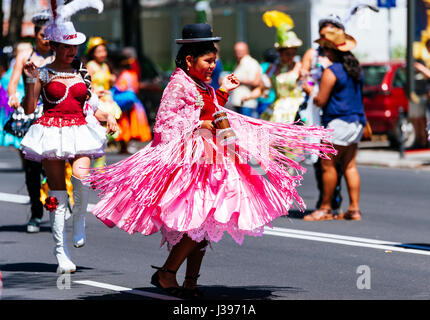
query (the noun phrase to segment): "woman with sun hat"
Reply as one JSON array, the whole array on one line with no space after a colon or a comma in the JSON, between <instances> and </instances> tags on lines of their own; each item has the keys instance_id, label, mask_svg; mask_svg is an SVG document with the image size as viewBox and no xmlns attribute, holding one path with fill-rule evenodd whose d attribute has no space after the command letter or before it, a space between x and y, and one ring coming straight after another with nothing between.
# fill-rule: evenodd
<instances>
[{"instance_id":1,"label":"woman with sun hat","mask_svg":"<svg viewBox=\"0 0 430 320\"><path fill-rule=\"evenodd\" d=\"M323 171L323 198L319 208L303 219L309 221L333 219L331 204L332 196L337 183L338 177L335 163L339 163L347 184L350 203L348 209L342 217L349 220L361 220L362 215L359 207L360 185L360 178L355 161L358 148L358 143L361 139L366 122L362 99L363 74L359 62L351 52L356 46L356 40L339 27L327 27L316 41L322 48L332 64L323 71L318 93L312 102L323 109L322 122L325 127L334 131L330 139L337 151L337 155L331 155L329 159L322 159L321 163ZM312 93L313 88L305 85L304 88L308 94Z\"/></svg>"}]
</instances>

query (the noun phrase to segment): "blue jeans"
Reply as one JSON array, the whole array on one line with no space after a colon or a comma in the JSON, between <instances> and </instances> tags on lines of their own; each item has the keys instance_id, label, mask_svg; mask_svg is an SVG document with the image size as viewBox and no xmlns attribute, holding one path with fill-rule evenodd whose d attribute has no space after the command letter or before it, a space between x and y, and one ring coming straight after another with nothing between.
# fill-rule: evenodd
<instances>
[{"instance_id":1,"label":"blue jeans","mask_svg":"<svg viewBox=\"0 0 430 320\"><path fill-rule=\"evenodd\" d=\"M263 112L273 103L271 102L259 102L257 106L257 113L259 117L260 117Z\"/></svg>"},{"instance_id":2,"label":"blue jeans","mask_svg":"<svg viewBox=\"0 0 430 320\"><path fill-rule=\"evenodd\" d=\"M250 116L250 117L254 117L254 113L255 109L253 108L241 107L237 107L235 108L237 112L243 115Z\"/></svg>"}]
</instances>

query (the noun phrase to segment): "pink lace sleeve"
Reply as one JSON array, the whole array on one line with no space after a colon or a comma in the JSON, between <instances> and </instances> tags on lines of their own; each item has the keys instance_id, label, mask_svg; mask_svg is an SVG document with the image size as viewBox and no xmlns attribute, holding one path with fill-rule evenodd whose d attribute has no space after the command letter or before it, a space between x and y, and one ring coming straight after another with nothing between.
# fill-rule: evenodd
<instances>
[{"instance_id":1,"label":"pink lace sleeve","mask_svg":"<svg viewBox=\"0 0 430 320\"><path fill-rule=\"evenodd\" d=\"M182 138L193 133L196 129L200 128L202 121L199 120L201 106L196 101L197 90L177 80L174 79L169 82L164 92L156 118L156 124L154 128L154 140L158 136L159 141L165 143Z\"/></svg>"}]
</instances>

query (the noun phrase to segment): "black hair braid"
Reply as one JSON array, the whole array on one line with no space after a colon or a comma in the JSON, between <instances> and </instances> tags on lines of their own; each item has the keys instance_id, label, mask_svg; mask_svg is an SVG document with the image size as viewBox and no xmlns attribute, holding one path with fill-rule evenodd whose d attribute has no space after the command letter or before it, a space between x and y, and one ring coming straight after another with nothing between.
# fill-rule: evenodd
<instances>
[{"instance_id":1,"label":"black hair braid","mask_svg":"<svg viewBox=\"0 0 430 320\"><path fill-rule=\"evenodd\" d=\"M88 71L85 66L85 65L80 59L76 58L72 63L73 68L77 69L81 76L87 88L87 93L88 99L90 98L92 94L91 91L91 77Z\"/></svg>"},{"instance_id":2,"label":"black hair braid","mask_svg":"<svg viewBox=\"0 0 430 320\"><path fill-rule=\"evenodd\" d=\"M360 81L362 76L362 72L360 64L356 57L350 52L346 52L342 53L342 57L341 61L344 68L347 74L352 77L356 82Z\"/></svg>"}]
</instances>

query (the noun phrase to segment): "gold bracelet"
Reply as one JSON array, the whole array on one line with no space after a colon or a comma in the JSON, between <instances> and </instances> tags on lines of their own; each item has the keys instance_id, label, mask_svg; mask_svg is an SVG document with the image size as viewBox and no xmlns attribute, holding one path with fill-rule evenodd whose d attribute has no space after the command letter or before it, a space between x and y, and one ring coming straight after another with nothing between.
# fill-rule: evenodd
<instances>
[{"instance_id":1,"label":"gold bracelet","mask_svg":"<svg viewBox=\"0 0 430 320\"><path fill-rule=\"evenodd\" d=\"M219 90L227 93L229 92L227 90L223 88L219 88Z\"/></svg>"}]
</instances>

